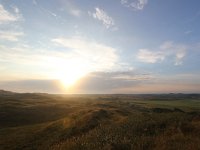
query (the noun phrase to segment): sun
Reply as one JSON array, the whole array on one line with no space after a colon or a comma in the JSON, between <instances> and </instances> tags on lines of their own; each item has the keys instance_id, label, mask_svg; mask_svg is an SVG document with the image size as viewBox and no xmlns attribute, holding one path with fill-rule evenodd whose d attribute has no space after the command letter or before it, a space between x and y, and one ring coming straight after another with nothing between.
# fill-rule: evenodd
<instances>
[{"instance_id":1,"label":"sun","mask_svg":"<svg viewBox=\"0 0 200 150\"><path fill-rule=\"evenodd\" d=\"M87 62L80 59L74 58L72 59L55 59L51 60L52 67L53 69L52 73L54 78L58 80L59 80L63 87L67 89L71 87L75 84L76 84L78 80L85 76L89 73L88 67L88 63Z\"/></svg>"},{"instance_id":2,"label":"sun","mask_svg":"<svg viewBox=\"0 0 200 150\"><path fill-rule=\"evenodd\" d=\"M78 83L76 82L87 74L86 71L79 69L81 68L75 68L77 69L73 68L74 69L70 68L72 69L68 69L64 71L61 71L59 76L58 77L58 78L62 85L66 88L72 87L75 83Z\"/></svg>"}]
</instances>

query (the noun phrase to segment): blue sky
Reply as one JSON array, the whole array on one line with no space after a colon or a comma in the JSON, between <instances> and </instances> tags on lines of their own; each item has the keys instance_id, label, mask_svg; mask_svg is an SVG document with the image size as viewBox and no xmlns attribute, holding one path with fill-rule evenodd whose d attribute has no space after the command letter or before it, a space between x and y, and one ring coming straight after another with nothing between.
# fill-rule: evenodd
<instances>
[{"instance_id":1,"label":"blue sky","mask_svg":"<svg viewBox=\"0 0 200 150\"><path fill-rule=\"evenodd\" d=\"M186 93L195 92L200 93L200 72L199 68L200 62L200 1L196 0L108 0L100 0L96 1L82 0L8 0L0 0L0 88L20 92L38 92L61 93L161 93L182 92Z\"/></svg>"}]
</instances>

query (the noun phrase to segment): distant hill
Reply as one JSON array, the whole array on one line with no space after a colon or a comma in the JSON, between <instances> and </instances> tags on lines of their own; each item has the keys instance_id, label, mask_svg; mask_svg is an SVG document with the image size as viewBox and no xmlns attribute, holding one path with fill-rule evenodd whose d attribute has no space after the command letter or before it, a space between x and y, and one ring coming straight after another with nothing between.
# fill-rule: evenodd
<instances>
[{"instance_id":1,"label":"distant hill","mask_svg":"<svg viewBox=\"0 0 200 150\"><path fill-rule=\"evenodd\" d=\"M4 90L0 90L0 94L14 94L14 92Z\"/></svg>"}]
</instances>

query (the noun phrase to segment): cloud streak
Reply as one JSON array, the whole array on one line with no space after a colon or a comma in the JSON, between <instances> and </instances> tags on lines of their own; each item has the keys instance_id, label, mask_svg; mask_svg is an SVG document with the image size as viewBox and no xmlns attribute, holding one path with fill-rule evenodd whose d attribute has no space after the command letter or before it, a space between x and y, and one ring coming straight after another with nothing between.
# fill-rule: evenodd
<instances>
[{"instance_id":1,"label":"cloud streak","mask_svg":"<svg viewBox=\"0 0 200 150\"><path fill-rule=\"evenodd\" d=\"M155 63L159 61L161 61L165 59L165 54L161 52L153 52L147 49L140 49L137 55L137 57L140 61L150 63Z\"/></svg>"},{"instance_id":2,"label":"cloud streak","mask_svg":"<svg viewBox=\"0 0 200 150\"><path fill-rule=\"evenodd\" d=\"M63 11L65 11L69 14L75 17L79 17L83 14L82 10L78 7L77 6L74 2L75 1L60 1L60 2L62 6L60 10Z\"/></svg>"},{"instance_id":3,"label":"cloud streak","mask_svg":"<svg viewBox=\"0 0 200 150\"><path fill-rule=\"evenodd\" d=\"M156 63L161 62L165 60L167 59L165 58L173 58L174 60L174 65L181 65L183 62L184 57L186 56L187 46L179 44L176 44L172 42L165 42L160 46L159 46L158 50L153 50L155 51L148 49L139 49L139 50L136 56L139 61L147 63Z\"/></svg>"},{"instance_id":4,"label":"cloud streak","mask_svg":"<svg viewBox=\"0 0 200 150\"><path fill-rule=\"evenodd\" d=\"M64 93L64 91L60 88L60 84L59 81L55 80L20 80L16 81L0 81L0 89L4 89L9 91L20 92L29 92L34 93L32 92L47 93Z\"/></svg>"},{"instance_id":5,"label":"cloud streak","mask_svg":"<svg viewBox=\"0 0 200 150\"><path fill-rule=\"evenodd\" d=\"M148 0L121 0L121 4L134 10L135 11L143 10L145 6L146 4L147 6Z\"/></svg>"},{"instance_id":6,"label":"cloud streak","mask_svg":"<svg viewBox=\"0 0 200 150\"><path fill-rule=\"evenodd\" d=\"M23 32L19 32L13 31L15 32L7 31L0 31L0 40L14 41L15 42L19 40L19 38L23 36L25 34Z\"/></svg>"},{"instance_id":7,"label":"cloud streak","mask_svg":"<svg viewBox=\"0 0 200 150\"><path fill-rule=\"evenodd\" d=\"M21 44L19 45L0 45L0 64L8 64L4 69L5 71L1 73L0 78L3 79L11 79L15 78L18 79L37 77L49 79L60 79L59 76L67 74L71 72L75 72L80 73L84 75L90 72L97 71L106 71L115 70L119 69L121 65L118 54L116 49L106 45L80 37L76 37L66 38L57 37L57 38L52 39L49 45L51 45L51 49L47 48L35 48L31 46ZM9 37L8 36L9 40L17 40L17 37ZM26 71L22 68L27 68ZM15 38L11 39L10 38Z\"/></svg>"},{"instance_id":8,"label":"cloud streak","mask_svg":"<svg viewBox=\"0 0 200 150\"><path fill-rule=\"evenodd\" d=\"M137 71L129 71L125 72L93 72L89 74L78 82L70 92L75 93L99 93L97 94L106 93L110 94L117 93L124 93L128 94L133 93L131 94L144 93L169 93L186 92L190 92L194 91L196 92L200 92L199 88L200 84L198 83L199 79L200 79L198 74L194 75L195 74L183 74L165 75L167 76L146 73L142 73Z\"/></svg>"},{"instance_id":9,"label":"cloud streak","mask_svg":"<svg viewBox=\"0 0 200 150\"><path fill-rule=\"evenodd\" d=\"M108 15L104 10L97 7L96 9L95 7L95 12L93 13L89 12L89 15L93 17L95 19L101 21L99 22L103 22L102 23L107 29L112 27L115 26L115 22L113 18Z\"/></svg>"},{"instance_id":10,"label":"cloud streak","mask_svg":"<svg viewBox=\"0 0 200 150\"><path fill-rule=\"evenodd\" d=\"M81 58L86 64L90 64L86 67L90 68L88 69L93 71L98 70L106 70L113 69L118 63L118 59L117 50L114 48L92 41L79 37L73 37L71 38L58 38L52 39L52 42L56 44L57 46L61 46L71 50L70 54L76 55L76 57Z\"/></svg>"},{"instance_id":11,"label":"cloud streak","mask_svg":"<svg viewBox=\"0 0 200 150\"><path fill-rule=\"evenodd\" d=\"M93 72L89 74L83 78L75 85L73 89L71 89L72 92L83 93L117 93L118 89L123 88L130 88L139 86L141 83L145 82L149 82L152 78L153 77L149 74L142 74L135 72L131 71L121 72L118 71L114 72Z\"/></svg>"},{"instance_id":12,"label":"cloud streak","mask_svg":"<svg viewBox=\"0 0 200 150\"><path fill-rule=\"evenodd\" d=\"M125 94L160 93L181 93L179 92L188 93L194 92L199 93L200 86L199 82L198 82L200 78L199 74L177 74L164 76L162 75L143 74L135 72L92 72L80 80L74 87L67 91L61 88L59 80L28 80L6 81L0 81L0 89L9 90L19 92L37 92L60 93L65 93L100 94L114 94L121 93Z\"/></svg>"},{"instance_id":13,"label":"cloud streak","mask_svg":"<svg viewBox=\"0 0 200 150\"><path fill-rule=\"evenodd\" d=\"M6 24L7 23L19 21L21 17L20 14L19 9L16 7L13 8L15 13L16 14L13 14L7 11L3 6L3 5L0 4L0 24Z\"/></svg>"},{"instance_id":14,"label":"cloud streak","mask_svg":"<svg viewBox=\"0 0 200 150\"><path fill-rule=\"evenodd\" d=\"M186 55L186 53L185 49L180 49L176 54L175 65L182 65L183 61L182 61Z\"/></svg>"},{"instance_id":15,"label":"cloud streak","mask_svg":"<svg viewBox=\"0 0 200 150\"><path fill-rule=\"evenodd\" d=\"M3 5L0 4L0 27L3 27L0 30L0 40L4 41L8 41L15 42L19 40L19 39L25 34L21 31L16 30L19 28L19 22L23 19L22 14L21 14L19 9L15 6L12 6L13 13L10 12L5 9Z\"/></svg>"},{"instance_id":16,"label":"cloud streak","mask_svg":"<svg viewBox=\"0 0 200 150\"><path fill-rule=\"evenodd\" d=\"M81 15L81 11L78 9L70 9L69 12L70 14L76 17L82 16Z\"/></svg>"}]
</instances>

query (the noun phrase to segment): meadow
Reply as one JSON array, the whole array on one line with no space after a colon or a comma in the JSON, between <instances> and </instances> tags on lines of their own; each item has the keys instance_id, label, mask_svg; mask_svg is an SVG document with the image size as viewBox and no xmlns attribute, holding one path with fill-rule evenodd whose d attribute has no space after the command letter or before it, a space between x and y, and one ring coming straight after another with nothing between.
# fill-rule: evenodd
<instances>
[{"instance_id":1,"label":"meadow","mask_svg":"<svg viewBox=\"0 0 200 150\"><path fill-rule=\"evenodd\" d=\"M0 91L0 150L7 150L90 150L164 150L200 150L200 95L196 94L159 94L137 95L125 95L121 94L105 95L62 95L39 93L17 93Z\"/></svg>"}]
</instances>

